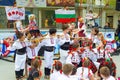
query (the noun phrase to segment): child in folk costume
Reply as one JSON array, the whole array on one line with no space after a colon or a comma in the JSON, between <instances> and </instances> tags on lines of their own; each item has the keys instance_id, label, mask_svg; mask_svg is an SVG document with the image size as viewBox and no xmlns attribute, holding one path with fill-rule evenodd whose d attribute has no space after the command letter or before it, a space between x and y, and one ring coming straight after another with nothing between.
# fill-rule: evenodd
<instances>
[{"instance_id":1,"label":"child in folk costume","mask_svg":"<svg viewBox=\"0 0 120 80\"><path fill-rule=\"evenodd\" d=\"M41 43L40 43L38 38L34 38L36 39L31 40L32 45L28 47L27 48L27 57L28 57L27 61L30 66L31 64L32 57L33 58L36 56L38 56L38 52L41 47Z\"/></svg>"},{"instance_id":2,"label":"child in folk costume","mask_svg":"<svg viewBox=\"0 0 120 80\"><path fill-rule=\"evenodd\" d=\"M62 28L63 32L61 35L61 37L59 38L60 52L60 61L64 64L66 60L67 55L68 55L70 44L72 43L70 39L70 35L68 34L69 30L69 26L67 24L63 24Z\"/></svg>"},{"instance_id":3,"label":"child in folk costume","mask_svg":"<svg viewBox=\"0 0 120 80\"><path fill-rule=\"evenodd\" d=\"M96 47L97 49L102 46L104 46L102 45L106 46L106 39L105 41L104 37L102 33L98 33L97 35L98 39L97 43L95 44L97 44Z\"/></svg>"},{"instance_id":4,"label":"child in folk costume","mask_svg":"<svg viewBox=\"0 0 120 80\"><path fill-rule=\"evenodd\" d=\"M72 51L70 51L66 59L66 63L68 63L72 64L77 68L80 63L81 59L81 55L80 57L81 54L78 53L80 53L79 48L80 50L79 43L73 43L72 46Z\"/></svg>"},{"instance_id":5,"label":"child in folk costume","mask_svg":"<svg viewBox=\"0 0 120 80\"><path fill-rule=\"evenodd\" d=\"M24 33L30 30L28 29L30 28L23 28L22 22L20 20L16 20L15 23L14 28L15 26L16 32L16 33L19 32L24 32Z\"/></svg>"},{"instance_id":6,"label":"child in folk costume","mask_svg":"<svg viewBox=\"0 0 120 80\"><path fill-rule=\"evenodd\" d=\"M71 74L73 69L73 65L71 64L64 64L62 69L63 73L61 76L59 76L57 80L71 80L70 77Z\"/></svg>"},{"instance_id":7,"label":"child in folk costume","mask_svg":"<svg viewBox=\"0 0 120 80\"><path fill-rule=\"evenodd\" d=\"M25 40L25 36L21 33L19 33L21 32L17 33L17 38L19 39L15 41L11 47L11 50L16 50L16 54L15 63L15 71L16 79L18 80L23 77L24 67L25 69L26 55L26 47L29 46L30 46L30 42L27 40Z\"/></svg>"},{"instance_id":8,"label":"child in folk costume","mask_svg":"<svg viewBox=\"0 0 120 80\"><path fill-rule=\"evenodd\" d=\"M53 72L50 76L50 80L58 80L58 77L62 75L62 63L59 61L54 61L53 68Z\"/></svg>"},{"instance_id":9,"label":"child in folk costume","mask_svg":"<svg viewBox=\"0 0 120 80\"><path fill-rule=\"evenodd\" d=\"M42 61L37 58L36 58L32 60L31 65L32 67L29 73L29 75L27 79L28 80L40 80L41 75L42 77L42 71L41 73L40 68L42 63L40 62Z\"/></svg>"},{"instance_id":10,"label":"child in folk costume","mask_svg":"<svg viewBox=\"0 0 120 80\"><path fill-rule=\"evenodd\" d=\"M87 57L92 60L93 58L93 56L94 52L90 49L90 45L88 41L87 43L84 43L84 49L85 49L82 55L82 59L83 58Z\"/></svg>"},{"instance_id":11,"label":"child in folk costume","mask_svg":"<svg viewBox=\"0 0 120 80\"><path fill-rule=\"evenodd\" d=\"M92 48L96 48L96 43L97 45L99 40L97 36L99 32L99 29L98 28L94 28L91 30L91 34L86 37L89 38L93 43Z\"/></svg>"},{"instance_id":12,"label":"child in folk costume","mask_svg":"<svg viewBox=\"0 0 120 80\"><path fill-rule=\"evenodd\" d=\"M29 17L29 26L31 27L35 27L36 25L35 15L33 14L31 14L27 17Z\"/></svg>"},{"instance_id":13,"label":"child in folk costume","mask_svg":"<svg viewBox=\"0 0 120 80\"><path fill-rule=\"evenodd\" d=\"M86 34L86 27L82 17L79 17L78 20L78 26L79 32L78 33L79 37L85 37L86 36L85 32Z\"/></svg>"},{"instance_id":14,"label":"child in folk costume","mask_svg":"<svg viewBox=\"0 0 120 80\"><path fill-rule=\"evenodd\" d=\"M82 17L79 17L78 20L78 28L79 32L78 30L78 36L81 37L85 38L86 36L86 27L84 21ZM80 40L79 42L80 44L80 48L82 45L82 40Z\"/></svg>"},{"instance_id":15,"label":"child in folk costume","mask_svg":"<svg viewBox=\"0 0 120 80\"><path fill-rule=\"evenodd\" d=\"M98 74L100 77L100 71L101 67L106 66L108 67L110 71L110 75L114 76L115 78L116 76L116 65L113 61L112 58L107 58L109 59L105 59L100 65L100 66L98 70Z\"/></svg>"},{"instance_id":16,"label":"child in folk costume","mask_svg":"<svg viewBox=\"0 0 120 80\"><path fill-rule=\"evenodd\" d=\"M97 62L102 63L105 59L105 52L104 45L102 46L96 51L97 55Z\"/></svg>"},{"instance_id":17,"label":"child in folk costume","mask_svg":"<svg viewBox=\"0 0 120 80\"><path fill-rule=\"evenodd\" d=\"M55 46L57 43L58 42L56 36L56 29L51 28L50 30L49 28L49 33L41 43L41 44L45 46L44 49L45 47L44 54L45 67L44 71L45 69L45 78L49 78L51 69L52 68L53 60L54 52Z\"/></svg>"},{"instance_id":18,"label":"child in folk costume","mask_svg":"<svg viewBox=\"0 0 120 80\"><path fill-rule=\"evenodd\" d=\"M90 43L88 41L84 47L85 47L84 53L83 51L82 57L83 59L87 57L90 61L91 65L90 63L91 67L90 68L93 72L94 74L96 72L98 67L99 67L100 64L96 62L97 60L97 58L93 50L91 49L90 48Z\"/></svg>"},{"instance_id":19,"label":"child in folk costume","mask_svg":"<svg viewBox=\"0 0 120 80\"><path fill-rule=\"evenodd\" d=\"M82 67L80 67L77 69L77 73L76 73L79 77L80 75L80 79L85 80L90 80L88 79L93 80L94 80L94 77L92 72L90 68L89 69L90 65L90 60L88 58L84 58L82 61Z\"/></svg>"},{"instance_id":20,"label":"child in folk costume","mask_svg":"<svg viewBox=\"0 0 120 80\"><path fill-rule=\"evenodd\" d=\"M110 71L108 67L104 66L100 68L100 74L103 79L101 80L116 80L110 73Z\"/></svg>"},{"instance_id":21,"label":"child in folk costume","mask_svg":"<svg viewBox=\"0 0 120 80\"><path fill-rule=\"evenodd\" d=\"M106 53L110 54L109 55L113 53L113 56L116 49L117 49L116 42L117 41L113 40L111 41L106 41L106 46L105 47Z\"/></svg>"},{"instance_id":22,"label":"child in folk costume","mask_svg":"<svg viewBox=\"0 0 120 80\"><path fill-rule=\"evenodd\" d=\"M77 69L74 65L72 71L72 72L70 76L70 80L80 80L80 78L77 74L76 76Z\"/></svg>"},{"instance_id":23,"label":"child in folk costume","mask_svg":"<svg viewBox=\"0 0 120 80\"><path fill-rule=\"evenodd\" d=\"M74 27L76 26L75 23L71 23L67 25L69 25L69 31L70 37L74 39L74 38L78 37L78 32L80 31L76 28Z\"/></svg>"},{"instance_id":24,"label":"child in folk costume","mask_svg":"<svg viewBox=\"0 0 120 80\"><path fill-rule=\"evenodd\" d=\"M96 47L98 51L97 58L98 60L97 61L101 63L106 59L111 57L109 53L108 54L106 48L105 50L106 43L106 39L105 41L104 37L102 33L100 33L97 35L99 40L100 40L99 43L100 44Z\"/></svg>"}]
</instances>

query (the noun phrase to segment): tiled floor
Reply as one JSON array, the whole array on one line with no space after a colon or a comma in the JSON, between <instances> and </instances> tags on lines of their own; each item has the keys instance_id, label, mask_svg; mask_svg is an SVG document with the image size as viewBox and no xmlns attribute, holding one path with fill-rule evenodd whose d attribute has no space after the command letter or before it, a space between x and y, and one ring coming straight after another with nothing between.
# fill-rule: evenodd
<instances>
[{"instance_id":1,"label":"tiled floor","mask_svg":"<svg viewBox=\"0 0 120 80\"><path fill-rule=\"evenodd\" d=\"M4 61L0 59L0 80L15 80L14 68L14 64L15 63L11 62ZM119 77L120 75L120 55L118 56L113 56L113 59L117 66L117 77ZM43 71L44 67L44 61L41 69L42 69L43 72L44 70ZM41 80L45 80L43 76L41 79ZM10 57L10 59L11 59L11 58Z\"/></svg>"}]
</instances>

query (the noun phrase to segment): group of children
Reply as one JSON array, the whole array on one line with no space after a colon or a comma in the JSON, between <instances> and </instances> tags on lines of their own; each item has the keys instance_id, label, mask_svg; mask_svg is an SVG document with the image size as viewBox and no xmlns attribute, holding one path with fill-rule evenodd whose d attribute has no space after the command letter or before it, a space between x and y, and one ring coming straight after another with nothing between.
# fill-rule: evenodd
<instances>
[{"instance_id":1,"label":"group of children","mask_svg":"<svg viewBox=\"0 0 120 80\"><path fill-rule=\"evenodd\" d=\"M38 56L38 53L38 52L43 45L44 47L44 71L45 79L56 80L94 80L96 79L96 75L103 79L104 80L115 80L116 72L116 67L111 57L106 48L106 42L102 33L101 34L97 28L93 28L91 31L91 36L90 34L88 38L87 36L83 29L81 27L85 24L80 24L78 25L82 26L77 29L74 29L74 25L70 24L63 24L62 27L63 32L61 34L57 35L57 30L52 28L50 30L49 28L49 33L45 36L40 35L36 35L36 31L40 32L37 30L29 30L31 31L25 30L29 28L24 29L17 29L17 34L16 32L17 40L12 43L14 44L9 45L9 51L15 50L16 57L15 58L15 72L16 78L17 80L21 80L24 76L23 74L24 72L26 60L27 60L29 66L31 66L31 68L29 72L29 75L28 80L39 80L41 76L41 72L40 69L41 65L41 61ZM55 46L58 45L60 46L59 54L60 52L60 61L55 61L54 65L53 66L53 61ZM18 25L15 25L19 27L21 26L21 25L19 21L18 20ZM35 23L30 23L33 24Z\"/></svg>"},{"instance_id":2,"label":"group of children","mask_svg":"<svg viewBox=\"0 0 120 80\"><path fill-rule=\"evenodd\" d=\"M112 54L107 51L106 44L107 43L103 35L97 28L93 28L91 31L91 36L88 36L91 38L81 37L83 38L76 37L72 37L72 40L69 41L69 50L67 47L68 47L68 43L67 43L70 38L70 37L63 43L67 45L64 45L65 48L61 48L61 45L60 48L65 50L63 51L65 52L60 52L60 61L55 62L54 67L55 65L53 72L50 76L50 80L117 80L115 79L116 75L116 66L112 59L111 55ZM63 31L65 34L65 30L67 32L65 28ZM60 68L61 69L57 69L58 65ZM67 25L64 25L64 29L66 26ZM64 39L63 37L62 41ZM67 50L67 48L68 49L68 53ZM63 67L60 66L64 65L63 66ZM67 30L69 30L68 28ZM66 52L65 51L66 48ZM62 61L61 59L62 57ZM61 72L62 70L62 74Z\"/></svg>"}]
</instances>

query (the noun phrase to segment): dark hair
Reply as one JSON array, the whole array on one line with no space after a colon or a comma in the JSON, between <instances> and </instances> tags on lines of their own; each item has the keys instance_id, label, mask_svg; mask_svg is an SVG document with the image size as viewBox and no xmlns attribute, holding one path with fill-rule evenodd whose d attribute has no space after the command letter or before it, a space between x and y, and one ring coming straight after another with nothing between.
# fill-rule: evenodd
<instances>
[{"instance_id":1,"label":"dark hair","mask_svg":"<svg viewBox=\"0 0 120 80\"><path fill-rule=\"evenodd\" d=\"M69 28L68 24L62 24L62 29L63 31Z\"/></svg>"},{"instance_id":2,"label":"dark hair","mask_svg":"<svg viewBox=\"0 0 120 80\"><path fill-rule=\"evenodd\" d=\"M98 28L94 28L94 30L96 34L94 35L97 35L99 33L99 29Z\"/></svg>"},{"instance_id":3,"label":"dark hair","mask_svg":"<svg viewBox=\"0 0 120 80\"><path fill-rule=\"evenodd\" d=\"M74 66L72 70L72 74L70 75L75 75L77 71L76 67Z\"/></svg>"},{"instance_id":4,"label":"dark hair","mask_svg":"<svg viewBox=\"0 0 120 80\"><path fill-rule=\"evenodd\" d=\"M53 28L49 29L50 36L52 34L54 34L58 31L54 28Z\"/></svg>"},{"instance_id":5,"label":"dark hair","mask_svg":"<svg viewBox=\"0 0 120 80\"><path fill-rule=\"evenodd\" d=\"M18 4L15 2L17 1L13 2L13 4Z\"/></svg>"},{"instance_id":6,"label":"dark hair","mask_svg":"<svg viewBox=\"0 0 120 80\"><path fill-rule=\"evenodd\" d=\"M60 61L56 61L55 65L55 69L58 71L62 69L62 63Z\"/></svg>"},{"instance_id":7,"label":"dark hair","mask_svg":"<svg viewBox=\"0 0 120 80\"><path fill-rule=\"evenodd\" d=\"M93 11L91 10L88 11L91 13L93 13Z\"/></svg>"},{"instance_id":8,"label":"dark hair","mask_svg":"<svg viewBox=\"0 0 120 80\"><path fill-rule=\"evenodd\" d=\"M109 27L110 27L110 23L108 22L107 22Z\"/></svg>"},{"instance_id":9,"label":"dark hair","mask_svg":"<svg viewBox=\"0 0 120 80\"><path fill-rule=\"evenodd\" d=\"M24 36L24 34L20 32L17 32L16 35L19 40L22 36Z\"/></svg>"}]
</instances>

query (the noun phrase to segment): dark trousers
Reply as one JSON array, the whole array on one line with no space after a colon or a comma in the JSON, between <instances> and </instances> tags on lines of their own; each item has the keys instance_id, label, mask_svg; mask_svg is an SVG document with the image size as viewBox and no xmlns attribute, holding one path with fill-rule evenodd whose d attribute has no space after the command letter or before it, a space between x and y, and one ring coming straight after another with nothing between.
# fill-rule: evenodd
<instances>
[{"instance_id":1,"label":"dark trousers","mask_svg":"<svg viewBox=\"0 0 120 80\"><path fill-rule=\"evenodd\" d=\"M51 69L47 68L44 69L45 75L45 76L49 76L50 74Z\"/></svg>"},{"instance_id":2,"label":"dark trousers","mask_svg":"<svg viewBox=\"0 0 120 80\"><path fill-rule=\"evenodd\" d=\"M23 75L24 69L19 70L21 71L15 71L16 78L20 78L24 76Z\"/></svg>"}]
</instances>

